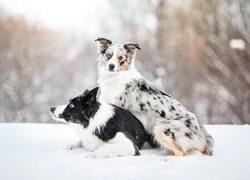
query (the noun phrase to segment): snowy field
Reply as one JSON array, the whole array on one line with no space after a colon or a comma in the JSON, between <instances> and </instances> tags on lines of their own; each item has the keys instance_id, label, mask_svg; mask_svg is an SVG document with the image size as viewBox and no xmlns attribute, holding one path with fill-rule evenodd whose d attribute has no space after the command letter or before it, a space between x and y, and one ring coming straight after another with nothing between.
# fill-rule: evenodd
<instances>
[{"instance_id":1,"label":"snowy field","mask_svg":"<svg viewBox=\"0 0 250 180\"><path fill-rule=\"evenodd\" d=\"M71 151L67 151L65 147L76 142L79 139L69 125L59 124L10 124L2 123L0 126L0 179L11 180L53 180L58 179L62 180L75 179L83 180L102 179L152 179L156 180L165 179L206 179L210 180L212 179L227 180L250 179L250 125L244 125L240 126L232 125L207 125L206 127L213 136L216 144L213 157L199 155L175 158L167 162L161 162L160 158L164 156L164 152L155 150L141 150L141 156L115 158L98 160L85 158L87 151L83 149L79 149Z\"/></svg>"}]
</instances>

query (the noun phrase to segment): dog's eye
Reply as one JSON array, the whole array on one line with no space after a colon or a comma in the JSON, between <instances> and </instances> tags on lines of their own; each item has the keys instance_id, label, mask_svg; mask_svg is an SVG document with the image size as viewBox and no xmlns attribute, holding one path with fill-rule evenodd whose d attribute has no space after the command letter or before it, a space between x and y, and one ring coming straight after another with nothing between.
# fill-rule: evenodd
<instances>
[{"instance_id":1,"label":"dog's eye","mask_svg":"<svg viewBox=\"0 0 250 180\"><path fill-rule=\"evenodd\" d=\"M122 60L123 58L124 57L120 56L119 55L118 60Z\"/></svg>"},{"instance_id":2,"label":"dog's eye","mask_svg":"<svg viewBox=\"0 0 250 180\"><path fill-rule=\"evenodd\" d=\"M69 106L70 108L74 108L74 104L70 103Z\"/></svg>"},{"instance_id":3,"label":"dog's eye","mask_svg":"<svg viewBox=\"0 0 250 180\"><path fill-rule=\"evenodd\" d=\"M107 59L109 59L113 56L111 54L106 54Z\"/></svg>"}]
</instances>

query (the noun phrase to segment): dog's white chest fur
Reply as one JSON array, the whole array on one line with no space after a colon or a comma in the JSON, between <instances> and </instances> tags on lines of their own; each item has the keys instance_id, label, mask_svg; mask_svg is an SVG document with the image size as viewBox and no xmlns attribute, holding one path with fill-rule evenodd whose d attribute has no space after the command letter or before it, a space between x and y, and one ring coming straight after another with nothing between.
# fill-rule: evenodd
<instances>
[{"instance_id":1,"label":"dog's white chest fur","mask_svg":"<svg viewBox=\"0 0 250 180\"><path fill-rule=\"evenodd\" d=\"M139 79L143 77L132 67L128 71L130 72L121 72L123 71L116 73L102 72L100 76L100 73L99 76L98 82L101 88L101 92L102 91L100 95L99 100L103 102L107 102L111 104L117 104L118 99L116 98L119 98L123 92L126 85L135 79ZM100 71L106 71L104 70L100 68ZM105 74L104 76L101 75Z\"/></svg>"},{"instance_id":2,"label":"dog's white chest fur","mask_svg":"<svg viewBox=\"0 0 250 180\"><path fill-rule=\"evenodd\" d=\"M82 142L82 144L84 147L86 149L90 151L96 150L99 147L104 143L96 136L92 134L93 133L88 131L90 130L86 129L83 129L83 126L79 124L71 123L70 124L71 126L75 131L79 137Z\"/></svg>"},{"instance_id":3,"label":"dog's white chest fur","mask_svg":"<svg viewBox=\"0 0 250 180\"><path fill-rule=\"evenodd\" d=\"M106 123L114 114L113 110L111 106L105 103L102 103L102 104L99 111L95 114L95 117L90 119L90 122L88 127L87 128L83 128L83 126L79 124L71 123L70 124L71 126L76 132L82 142L82 146L83 145L85 149L92 151L97 149L105 143L94 134L97 129L106 124Z\"/></svg>"}]
</instances>

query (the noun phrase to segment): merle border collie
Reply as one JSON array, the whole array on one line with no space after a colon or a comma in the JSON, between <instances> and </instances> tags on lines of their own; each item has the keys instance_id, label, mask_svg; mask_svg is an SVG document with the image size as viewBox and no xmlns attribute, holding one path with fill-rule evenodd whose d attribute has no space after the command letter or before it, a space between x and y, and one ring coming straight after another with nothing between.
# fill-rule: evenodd
<instances>
[{"instance_id":1,"label":"merle border collie","mask_svg":"<svg viewBox=\"0 0 250 180\"><path fill-rule=\"evenodd\" d=\"M81 95L74 98L66 105L54 107L51 108L52 115L53 119L59 121L63 122L68 123L75 129L77 133L80 138L80 142L78 142L74 145L68 147L68 149L73 149L84 146L87 150L93 151L86 156L98 159L108 157L113 157L135 155L140 155L139 151L146 142L149 137L140 121L128 111L114 105L107 104L106 102L101 103L96 100L96 96L99 88L95 88L91 90L92 91L87 90Z\"/></svg>"},{"instance_id":2,"label":"merle border collie","mask_svg":"<svg viewBox=\"0 0 250 180\"><path fill-rule=\"evenodd\" d=\"M197 151L207 155L212 155L213 151L214 141L211 135L206 130L203 125L199 122L194 114L189 111L175 99L170 95L164 92L157 81L153 82L146 79L135 69L134 63L136 50L141 49L138 43L127 43L123 45L119 44L114 44L109 40L105 38L99 38L95 40L98 42L98 52L100 55L98 59L98 83L101 89L100 100L123 108L129 111L140 120L147 132L154 135L154 141L164 149L171 150L175 156L184 156ZM168 160L171 156L163 157L163 160Z\"/></svg>"}]
</instances>

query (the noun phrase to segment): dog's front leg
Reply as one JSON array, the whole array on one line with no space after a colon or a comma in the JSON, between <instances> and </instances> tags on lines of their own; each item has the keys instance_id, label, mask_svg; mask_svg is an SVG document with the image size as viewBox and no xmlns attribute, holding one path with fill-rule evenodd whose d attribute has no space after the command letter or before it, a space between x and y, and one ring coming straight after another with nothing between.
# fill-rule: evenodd
<instances>
[{"instance_id":1,"label":"dog's front leg","mask_svg":"<svg viewBox=\"0 0 250 180\"><path fill-rule=\"evenodd\" d=\"M107 143L98 148L97 150L93 152L88 154L87 157L90 158L103 159L101 158L111 157L128 156L139 155L139 151L138 150L134 145L131 140L126 137L123 133L119 132L120 133L117 133L115 137Z\"/></svg>"},{"instance_id":2,"label":"dog's front leg","mask_svg":"<svg viewBox=\"0 0 250 180\"><path fill-rule=\"evenodd\" d=\"M82 141L81 140L72 145L67 146L67 150L73 150L77 148L81 148L82 146Z\"/></svg>"}]
</instances>

